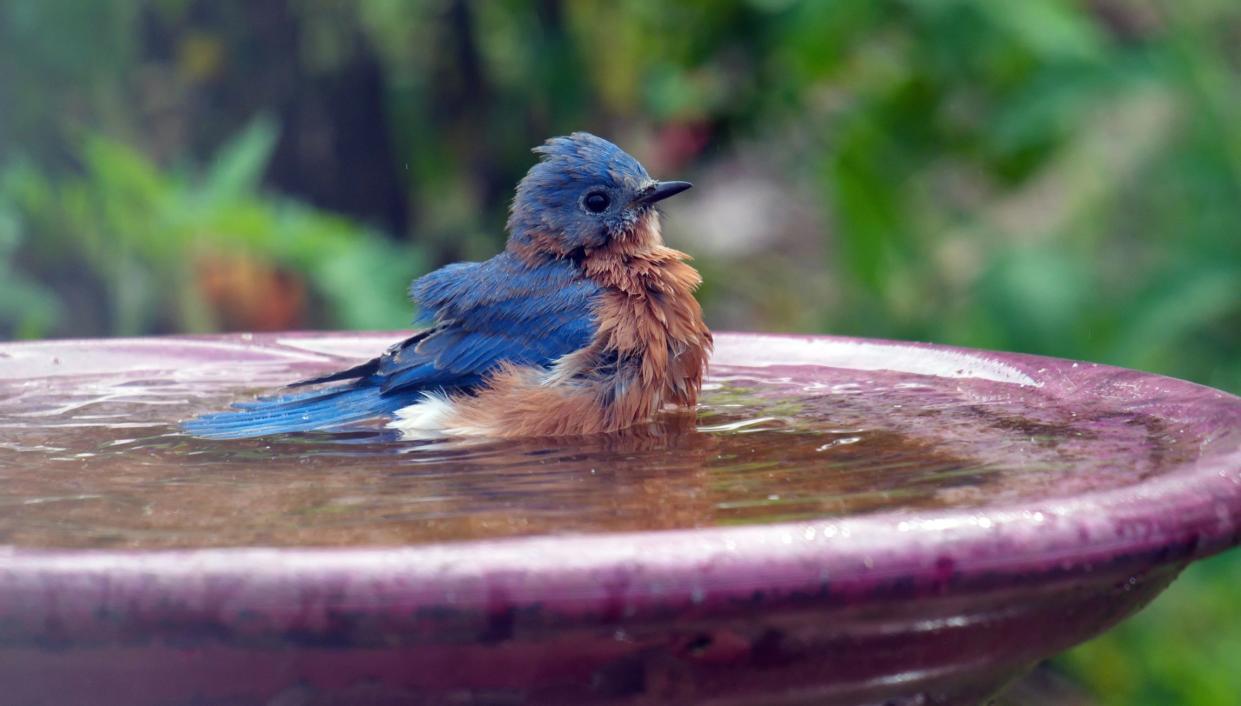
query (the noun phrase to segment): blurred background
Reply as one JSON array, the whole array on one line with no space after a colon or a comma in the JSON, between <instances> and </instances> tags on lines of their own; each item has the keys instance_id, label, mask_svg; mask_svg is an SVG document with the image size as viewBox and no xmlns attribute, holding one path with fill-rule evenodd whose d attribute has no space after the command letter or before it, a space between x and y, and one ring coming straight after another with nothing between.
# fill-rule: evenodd
<instances>
[{"instance_id":1,"label":"blurred background","mask_svg":"<svg viewBox=\"0 0 1241 706\"><path fill-rule=\"evenodd\" d=\"M111 0L4 0L0 5L0 338L131 335L226 330L407 327L412 313L403 293L410 278L453 260L487 258L500 247L511 188L534 160L528 149L550 136L582 128L608 137L638 156L657 177L690 179L698 187L666 207L666 239L695 255L707 282L700 295L714 328L819 332L924 340L1087 359L1170 374L1241 393L1241 4L1233 0L821 0L567 2L346 0ZM1148 611L1051 666L1087 704L1237 704L1241 689L1241 552L1197 565Z\"/></svg>"}]
</instances>

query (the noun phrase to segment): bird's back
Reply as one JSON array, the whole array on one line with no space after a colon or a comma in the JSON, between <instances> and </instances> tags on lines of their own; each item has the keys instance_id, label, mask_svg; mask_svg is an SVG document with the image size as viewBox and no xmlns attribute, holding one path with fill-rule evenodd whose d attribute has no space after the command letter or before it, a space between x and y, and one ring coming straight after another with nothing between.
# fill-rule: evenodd
<instances>
[{"instance_id":1,"label":"bird's back","mask_svg":"<svg viewBox=\"0 0 1241 706\"><path fill-rule=\"evenodd\" d=\"M506 251L484 262L452 264L424 276L411 284L411 295L420 308L419 321L427 327L364 364L297 383L293 387L325 386L236 405L233 411L201 416L186 423L183 428L196 435L217 438L235 438L331 428L394 413L427 402L474 395L502 367L543 369L588 344L597 329L590 306L601 290L569 261L549 260L531 266Z\"/></svg>"}]
</instances>

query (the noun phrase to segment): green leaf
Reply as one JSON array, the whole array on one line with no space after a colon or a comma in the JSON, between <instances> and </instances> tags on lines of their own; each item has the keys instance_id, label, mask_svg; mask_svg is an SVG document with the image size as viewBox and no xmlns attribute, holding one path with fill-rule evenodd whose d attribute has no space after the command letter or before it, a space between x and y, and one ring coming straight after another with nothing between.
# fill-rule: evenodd
<instances>
[{"instance_id":1,"label":"green leaf","mask_svg":"<svg viewBox=\"0 0 1241 706\"><path fill-rule=\"evenodd\" d=\"M222 147L212 160L205 173L202 188L208 199L214 201L226 198L233 198L256 191L277 142L279 132L274 121L265 115L252 120L244 130Z\"/></svg>"}]
</instances>

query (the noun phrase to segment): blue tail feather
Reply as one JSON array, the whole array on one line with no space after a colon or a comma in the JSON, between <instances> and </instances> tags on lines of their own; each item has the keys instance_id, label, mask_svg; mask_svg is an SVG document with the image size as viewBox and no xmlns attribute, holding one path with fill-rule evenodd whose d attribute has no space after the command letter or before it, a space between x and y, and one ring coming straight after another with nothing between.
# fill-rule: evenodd
<instances>
[{"instance_id":1,"label":"blue tail feather","mask_svg":"<svg viewBox=\"0 0 1241 706\"><path fill-rule=\"evenodd\" d=\"M391 413L414 402L411 395L384 395L378 386L349 384L322 389L279 396L263 397L253 401L235 404L232 411L206 414L182 423L182 430L195 436L216 439L238 439L285 433L327 429Z\"/></svg>"}]
</instances>

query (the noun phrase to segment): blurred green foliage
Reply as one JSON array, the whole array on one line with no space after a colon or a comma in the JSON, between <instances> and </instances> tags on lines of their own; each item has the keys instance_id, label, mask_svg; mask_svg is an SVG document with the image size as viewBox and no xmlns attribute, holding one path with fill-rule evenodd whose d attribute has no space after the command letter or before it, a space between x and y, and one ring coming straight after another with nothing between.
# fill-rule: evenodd
<instances>
[{"instance_id":1,"label":"blurred green foliage","mask_svg":"<svg viewBox=\"0 0 1241 706\"><path fill-rule=\"evenodd\" d=\"M1163 372L1241 393L1241 5L1231 0L819 0L520 2L298 0L223 4L200 0L10 0L0 5L0 336L97 335L265 326L398 327L409 321L402 290L410 276L453 259L486 257L499 247L511 187L532 161L528 149L550 135L589 128L632 148L659 174L692 178L700 187L669 209L668 239L694 252L707 279L702 295L711 322L728 327L806 330L927 340L1081 358ZM1227 665L1241 658L1241 619L1230 599L1241 561L1231 556L1194 568L1152 609L1062 662L1108 704L1233 704L1241 688ZM704 236L721 194L759 193L758 182L770 184L759 218L725 218L725 227Z\"/></svg>"},{"instance_id":2,"label":"blurred green foliage","mask_svg":"<svg viewBox=\"0 0 1241 706\"><path fill-rule=\"evenodd\" d=\"M1102 697L1100 703L1137 706L1190 705L1219 705L1236 703L1241 692L1241 672L1236 669L1241 649L1241 602L1236 599L1236 587L1241 584L1241 563L1233 553L1197 563L1139 616L1122 624L1106 635L1068 653L1060 660L1080 682Z\"/></svg>"},{"instance_id":3,"label":"blurred green foliage","mask_svg":"<svg viewBox=\"0 0 1241 706\"><path fill-rule=\"evenodd\" d=\"M344 218L315 210L293 200L260 193L259 181L277 136L271 122L258 120L222 148L200 175L161 170L139 151L97 135L83 141L79 155L81 172L52 178L25 160L13 160L0 173L0 255L14 276L0 283L0 323L12 326L19 335L44 336L66 320L74 321L73 335L135 335L154 332L219 330L230 304L245 307L238 295L289 296L290 288L263 284L284 269L304 277L318 299L319 325L349 322L352 326L379 328L408 317L408 307L400 294L411 277L424 268L414 248L398 246ZM203 272L241 267L250 279L240 279L228 272ZM70 308L91 313L89 322L66 314Z\"/></svg>"}]
</instances>

